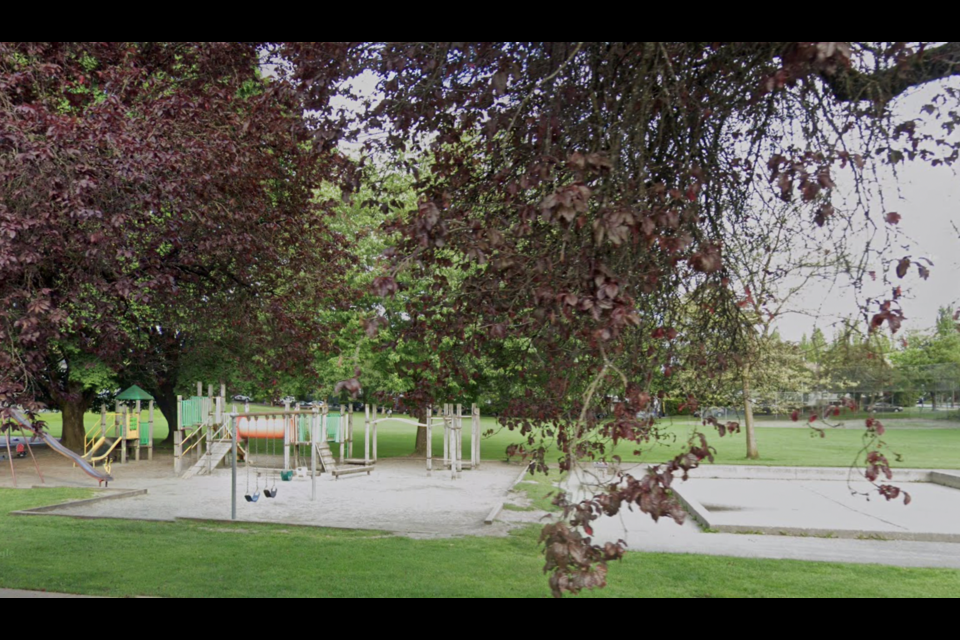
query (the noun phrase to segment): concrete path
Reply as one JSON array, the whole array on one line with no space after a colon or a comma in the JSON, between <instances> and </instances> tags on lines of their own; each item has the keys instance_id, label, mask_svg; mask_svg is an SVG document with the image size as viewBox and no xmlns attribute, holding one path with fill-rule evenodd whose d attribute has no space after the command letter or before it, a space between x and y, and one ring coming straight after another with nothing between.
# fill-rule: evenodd
<instances>
[{"instance_id":1,"label":"concrete path","mask_svg":"<svg viewBox=\"0 0 960 640\"><path fill-rule=\"evenodd\" d=\"M772 480L770 468L759 472L766 479L696 478L673 487L713 528L726 527L741 531L764 530L766 535L730 533L704 533L693 516L681 527L671 520L654 523L650 517L639 512L627 512L616 518L603 518L595 523L595 540L602 542L624 540L631 550L654 552L900 566L960 569L960 490L927 483L907 483L900 486L913 494L914 502L910 506L873 497L869 502L863 496L853 496L847 483L833 479L821 480L797 479L798 470L788 470L791 480ZM713 467L713 475L752 475L748 467L742 472ZM894 540L898 537L928 537L926 541ZM780 535L779 529L788 530L801 535ZM829 532L829 537L812 537L819 532ZM838 534L852 539L835 539ZM883 541L869 538L882 535Z\"/></svg>"}]
</instances>

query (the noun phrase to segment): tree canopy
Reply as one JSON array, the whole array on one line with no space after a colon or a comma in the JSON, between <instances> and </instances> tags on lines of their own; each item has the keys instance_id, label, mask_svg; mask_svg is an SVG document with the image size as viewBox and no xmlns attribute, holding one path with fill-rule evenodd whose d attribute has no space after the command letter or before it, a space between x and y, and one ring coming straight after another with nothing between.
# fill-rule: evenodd
<instances>
[{"instance_id":1,"label":"tree canopy","mask_svg":"<svg viewBox=\"0 0 960 640\"><path fill-rule=\"evenodd\" d=\"M82 403L92 387L44 384L69 367L69 353L89 354L115 371L141 370L140 379L167 398L169 407L182 350L220 348L229 343L284 348L266 367L295 366L300 341L325 335L316 327L318 300L343 298L344 247L325 226L325 205L314 200L313 188L324 178L337 179L349 165L305 124L297 94L280 80L266 81L260 76L258 43L6 43L0 44L0 344L0 403L37 407L37 400ZM69 431L68 446L78 445Z\"/></svg>"},{"instance_id":2,"label":"tree canopy","mask_svg":"<svg viewBox=\"0 0 960 640\"><path fill-rule=\"evenodd\" d=\"M683 379L718 380L746 361L751 349L742 311L751 296L737 281L734 262L755 259L734 250L735 240L778 200L790 204L791 230L813 244L833 233L846 238L860 225L895 230L902 214L879 208L877 173L911 162L954 164L960 155L958 89L942 81L919 113L897 116L896 99L916 87L960 75L960 43L886 42L267 42L261 43L0 43L0 403L36 406L44 373L60 369L65 353L83 353L116 370L138 364L168 383L184 350L243 344L241 361L296 367L298 339L321 345L342 339L333 323L350 287L344 237L327 223L336 203L315 193L323 185L336 185L347 204L360 194L360 165L390 157L407 171L413 204L369 197L386 210L401 208L381 232L392 239L370 268L354 275L386 303L361 302L368 339L382 329L386 346L408 345L418 368L408 394L423 401L446 402L439 394L475 387L485 365L514 393L502 420L527 438L523 449L535 469L546 470L549 447L558 447L563 471L586 460L613 459L609 445L625 442L637 448L658 436L651 407L670 392L697 406L696 388L683 389ZM625 473L580 504L557 497L565 518L543 530L546 565L555 595L604 584L607 561L623 556L623 544L594 545L590 522L631 505L656 518L684 518L670 485L713 456L705 435L698 433L681 454L637 478ZM892 292L860 308L869 331L899 331L904 317L901 282L929 276L930 263L889 241L845 269L856 287L878 260L885 268L871 272ZM870 451L867 478L876 482L884 457ZM361 392L357 372L337 388ZM897 498L900 490L877 483L881 495ZM737 426L711 423L722 434Z\"/></svg>"},{"instance_id":3,"label":"tree canopy","mask_svg":"<svg viewBox=\"0 0 960 640\"><path fill-rule=\"evenodd\" d=\"M401 236L392 268L374 283L385 297L403 289L400 271L459 268L464 275L451 295L454 315L426 309L410 330L436 345L453 335L467 354L522 336L531 342L516 364L521 381L537 380L511 405L512 425L528 436L535 467L544 468L548 442L562 450L561 468L569 469L579 460L606 456L608 442L642 442L655 432L646 412L659 382L686 368L710 379L741 359L745 345L731 328L740 321L726 250L755 199L788 201L811 234L847 225L858 216L876 225L897 226L900 213L867 209L876 169L916 160L938 165L957 161L958 91L947 83L921 112L900 121L892 108L896 98L914 87L960 74L958 43L858 42L387 42L383 43L298 43L287 48L296 78L316 108L329 104L330 90L366 73L379 81L355 127L346 129L343 137L362 140L369 152L429 152L431 165L410 167L420 199L417 209L395 227ZM581 504L564 504L568 521L545 530L544 541L555 593L603 584L604 562L623 553L619 545L594 546L588 538L591 520L632 503L655 518L683 516L668 487L711 454L705 438L697 437L687 451L640 479L627 476ZM899 290L862 310L873 329L899 330L903 319ZM888 280L928 276L930 265L887 246ZM468 377L460 360L439 362L436 379ZM612 395L623 399L612 422L597 420L597 408ZM851 184L861 198L848 207L840 196L838 183Z\"/></svg>"}]
</instances>

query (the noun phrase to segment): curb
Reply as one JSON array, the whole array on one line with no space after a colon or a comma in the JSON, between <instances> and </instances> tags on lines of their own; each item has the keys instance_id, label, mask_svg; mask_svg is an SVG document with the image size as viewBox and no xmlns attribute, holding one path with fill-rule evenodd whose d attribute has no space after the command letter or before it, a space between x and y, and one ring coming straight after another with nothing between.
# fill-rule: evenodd
<instances>
[{"instance_id":1,"label":"curb","mask_svg":"<svg viewBox=\"0 0 960 640\"><path fill-rule=\"evenodd\" d=\"M484 520L484 525L493 525L497 518L503 510L505 502L504 501L500 501L493 507ZM512 484L510 489L507 492L508 495L516 489L517 485L524 480L529 471L528 467L524 466L520 474Z\"/></svg>"},{"instance_id":2,"label":"curb","mask_svg":"<svg viewBox=\"0 0 960 640\"><path fill-rule=\"evenodd\" d=\"M148 494L148 490L120 490L110 495L106 495L88 499L77 500L54 505L19 511L13 511L8 515L19 516L29 516L46 515L70 517L81 519L98 519L81 516L76 516L53 513L56 511L65 508L95 504L101 502L116 500L140 496Z\"/></svg>"}]
</instances>

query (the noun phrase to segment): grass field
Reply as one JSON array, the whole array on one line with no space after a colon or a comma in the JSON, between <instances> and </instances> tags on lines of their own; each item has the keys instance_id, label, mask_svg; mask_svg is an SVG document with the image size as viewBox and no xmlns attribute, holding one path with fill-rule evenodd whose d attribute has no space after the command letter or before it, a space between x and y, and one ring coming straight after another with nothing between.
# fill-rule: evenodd
<instances>
[{"instance_id":1,"label":"grass field","mask_svg":"<svg viewBox=\"0 0 960 640\"><path fill-rule=\"evenodd\" d=\"M506 538L469 538L446 540L414 540L372 532L270 526L110 521L81 521L52 517L14 517L8 512L89 496L88 491L53 489L22 491L0 489L0 587L106 596L217 597L547 597L549 593L537 545L537 527L530 527ZM635 553L610 568L609 587L583 597L943 597L960 597L960 571L654 554Z\"/></svg>"},{"instance_id":2,"label":"grass field","mask_svg":"<svg viewBox=\"0 0 960 640\"><path fill-rule=\"evenodd\" d=\"M640 457L633 455L635 447L621 446L615 453L628 461L660 462L676 455L696 427L703 430L717 451L716 463L728 465L745 464L768 466L799 466L844 468L850 466L861 447L862 429L829 430L823 439L807 428L757 428L761 460L747 461L745 455L745 440L742 434L720 438L710 427L704 428L691 417L665 421L662 425L667 441L642 447L644 454ZM889 430L885 437L890 449L889 457L895 468L960 469L960 422L955 429L898 428L898 424L910 425L911 416L906 415L901 418L887 417L883 419ZM396 422L388 422L379 426L379 456L386 458L411 455L415 436L413 427ZM484 432L493 431L494 435L483 440L482 459L504 459L507 446L521 441L517 434L500 428L494 418L484 417L481 424ZM59 436L62 429L61 414L51 413L41 414L53 436ZM167 422L160 413L155 412L155 438L161 443L168 433ZM443 429L435 429L433 436L433 456L442 456ZM355 414L354 422L359 450L362 456L363 414ZM87 426L92 429L99 418L93 414L87 414ZM268 407L252 406L251 411L269 411ZM895 453L902 455L902 461L896 461ZM848 424L856 424L854 419L846 418ZM469 446L465 437L465 449Z\"/></svg>"}]
</instances>

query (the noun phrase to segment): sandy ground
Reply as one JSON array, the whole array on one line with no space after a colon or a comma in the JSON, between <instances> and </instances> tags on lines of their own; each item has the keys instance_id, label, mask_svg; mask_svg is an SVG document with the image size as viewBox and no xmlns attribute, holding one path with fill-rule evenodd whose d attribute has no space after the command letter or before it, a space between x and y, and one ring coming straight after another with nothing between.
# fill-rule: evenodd
<instances>
[{"instance_id":1,"label":"sandy ground","mask_svg":"<svg viewBox=\"0 0 960 640\"><path fill-rule=\"evenodd\" d=\"M260 489L277 486L278 497L270 500L263 495L257 503L247 503L243 497L248 491L247 471L242 466L238 471L238 521L387 531L417 537L507 534L510 524L484 525L484 519L495 506L503 502L521 470L519 466L487 461L478 471L463 471L459 479L452 479L449 471L435 471L428 476L423 460L392 459L380 462L370 475L363 474L341 477L338 481L326 474L316 479L316 501L312 501L312 484L309 478L280 482L277 471L261 469ZM231 471L221 468L212 475L183 480L174 477L172 460L165 456L154 461L114 465L111 490L148 490L146 495L57 509L57 515L170 521L180 518L227 520L231 518ZM48 486L95 487L96 483L68 465L60 463L50 454L42 456L40 462ZM34 486L40 482L28 458L16 461L20 487ZM255 467L250 472L249 491L254 494L258 481ZM0 478L0 486L10 486L9 467Z\"/></svg>"}]
</instances>

